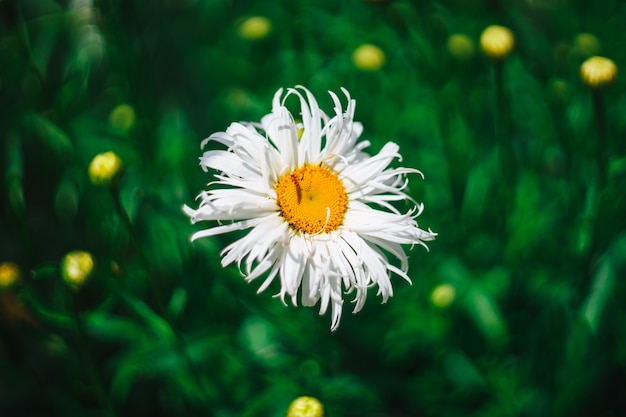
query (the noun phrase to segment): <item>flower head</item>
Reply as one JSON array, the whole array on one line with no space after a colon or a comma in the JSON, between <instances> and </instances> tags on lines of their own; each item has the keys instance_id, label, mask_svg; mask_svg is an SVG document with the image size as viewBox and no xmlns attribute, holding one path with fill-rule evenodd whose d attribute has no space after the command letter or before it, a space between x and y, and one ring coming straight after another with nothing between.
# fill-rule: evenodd
<instances>
[{"instance_id":1,"label":"flower head","mask_svg":"<svg viewBox=\"0 0 626 417\"><path fill-rule=\"evenodd\" d=\"M600 42L597 37L591 34L587 33L581 33L574 38L573 48L574 52L581 57L586 58L592 56L596 54L600 51Z\"/></svg>"},{"instance_id":2,"label":"flower head","mask_svg":"<svg viewBox=\"0 0 626 417\"><path fill-rule=\"evenodd\" d=\"M617 77L617 68L614 62L610 59L598 56L593 56L588 59L582 64L580 72L582 80L589 86L593 88L602 88L611 85Z\"/></svg>"},{"instance_id":3,"label":"flower head","mask_svg":"<svg viewBox=\"0 0 626 417\"><path fill-rule=\"evenodd\" d=\"M509 28L497 25L493 25L486 28L482 33L480 39L480 44L483 51L488 57L494 60L501 60L510 54L514 46L514 38L513 34Z\"/></svg>"},{"instance_id":4,"label":"flower head","mask_svg":"<svg viewBox=\"0 0 626 417\"><path fill-rule=\"evenodd\" d=\"M345 112L337 95L330 92L334 105L334 114L331 118L321 111L314 96L302 86L283 94L282 88L274 95L272 113L263 117L260 123L233 123L223 132L213 134L201 144L216 142L225 146L227 150L207 150L200 159L201 168L219 171L212 188L199 194L200 204L196 210L184 205L184 211L193 221L216 221L212 226L193 235L191 240L249 228L248 234L223 249L222 266L237 263L248 281L264 276L259 292L266 290L275 279L281 284L278 294L283 301L287 296L295 306L299 296L303 305L310 307L320 302L320 314L324 314L330 304L332 311L331 329L337 329L341 317L344 294L354 293L354 312L362 310L369 287L376 285L384 303L393 293L390 277L394 274L408 280L408 260L401 245L421 244L434 239L437 234L418 228L415 218L422 212L423 205L415 203L404 191L407 185L406 174L421 174L413 168L390 168L391 161L400 157L398 144L388 142L377 155L371 156L364 151L370 144L366 141L357 142L363 126L353 120L355 104L346 90L342 90L348 101ZM301 123L297 123L284 103L289 96L299 98ZM407 200L414 204L403 213L392 203ZM397 258L399 266L389 262L388 253Z\"/></svg>"},{"instance_id":5,"label":"flower head","mask_svg":"<svg viewBox=\"0 0 626 417\"><path fill-rule=\"evenodd\" d=\"M267 18L262 16L255 16L248 18L242 22L238 29L239 34L243 39L250 40L257 40L265 38L272 30L272 25L271 21Z\"/></svg>"},{"instance_id":6,"label":"flower head","mask_svg":"<svg viewBox=\"0 0 626 417\"><path fill-rule=\"evenodd\" d=\"M375 71L381 68L385 61L385 54L378 46L370 44L363 44L354 50L351 57L356 68L363 71Z\"/></svg>"},{"instance_id":7,"label":"flower head","mask_svg":"<svg viewBox=\"0 0 626 417\"><path fill-rule=\"evenodd\" d=\"M320 401L312 397L302 396L293 401L290 405L286 413L286 417L324 417L324 412L323 407Z\"/></svg>"},{"instance_id":8,"label":"flower head","mask_svg":"<svg viewBox=\"0 0 626 417\"><path fill-rule=\"evenodd\" d=\"M471 38L464 34L457 33L450 36L446 44L447 49L451 56L459 60L464 61L470 59L474 54L474 44Z\"/></svg>"},{"instance_id":9,"label":"flower head","mask_svg":"<svg viewBox=\"0 0 626 417\"><path fill-rule=\"evenodd\" d=\"M65 282L74 289L80 288L87 280L93 271L95 264L92 256L90 253L83 251L74 251L67 254L61 261L61 274Z\"/></svg>"},{"instance_id":10,"label":"flower head","mask_svg":"<svg viewBox=\"0 0 626 417\"><path fill-rule=\"evenodd\" d=\"M21 275L19 267L15 264L11 262L4 262L0 264L0 289L12 287L14 285L20 280Z\"/></svg>"},{"instance_id":11,"label":"flower head","mask_svg":"<svg viewBox=\"0 0 626 417\"><path fill-rule=\"evenodd\" d=\"M453 302L456 297L456 290L452 285L448 284L441 284L434 289L431 294L431 301L434 306L441 308L445 308L449 306Z\"/></svg>"},{"instance_id":12,"label":"flower head","mask_svg":"<svg viewBox=\"0 0 626 417\"><path fill-rule=\"evenodd\" d=\"M96 185L109 185L121 174L122 168L122 163L119 157L113 152L110 151L96 155L91 162L89 168L89 176L92 183Z\"/></svg>"},{"instance_id":13,"label":"flower head","mask_svg":"<svg viewBox=\"0 0 626 417\"><path fill-rule=\"evenodd\" d=\"M120 104L113 109L109 116L109 121L111 126L116 129L123 131L128 131L135 124L136 118L135 111L131 105L125 104Z\"/></svg>"}]
</instances>

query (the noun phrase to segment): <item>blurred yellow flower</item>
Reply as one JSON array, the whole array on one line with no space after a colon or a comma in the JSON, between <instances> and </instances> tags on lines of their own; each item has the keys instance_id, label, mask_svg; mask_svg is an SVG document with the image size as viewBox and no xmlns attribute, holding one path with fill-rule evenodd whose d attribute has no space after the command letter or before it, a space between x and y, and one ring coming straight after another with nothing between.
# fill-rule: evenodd
<instances>
[{"instance_id":1,"label":"blurred yellow flower","mask_svg":"<svg viewBox=\"0 0 626 417\"><path fill-rule=\"evenodd\" d=\"M250 40L256 40L264 38L271 32L272 27L272 23L268 18L261 16L255 16L248 18L242 22L238 29L238 33L243 39Z\"/></svg>"},{"instance_id":2,"label":"blurred yellow flower","mask_svg":"<svg viewBox=\"0 0 626 417\"><path fill-rule=\"evenodd\" d=\"M481 48L485 55L492 59L497 60L503 59L510 54L514 46L514 36L510 29L502 26L493 25L486 28L481 34L480 41Z\"/></svg>"},{"instance_id":3,"label":"blurred yellow flower","mask_svg":"<svg viewBox=\"0 0 626 417\"><path fill-rule=\"evenodd\" d=\"M89 277L93 271L95 264L93 257L90 253L83 251L72 251L63 258L60 265L62 277L67 284L74 289L81 287Z\"/></svg>"},{"instance_id":4,"label":"blurred yellow flower","mask_svg":"<svg viewBox=\"0 0 626 417\"><path fill-rule=\"evenodd\" d=\"M431 294L431 301L436 307L443 308L447 307L453 302L456 297L456 290L452 285L448 284L441 284L434 289Z\"/></svg>"},{"instance_id":5,"label":"blurred yellow flower","mask_svg":"<svg viewBox=\"0 0 626 417\"><path fill-rule=\"evenodd\" d=\"M112 127L116 129L126 131L130 129L134 124L136 119L135 112L132 106L125 104L120 104L114 108L109 117L109 121Z\"/></svg>"},{"instance_id":6,"label":"blurred yellow flower","mask_svg":"<svg viewBox=\"0 0 626 417\"><path fill-rule=\"evenodd\" d=\"M363 44L354 50L352 54L352 61L356 68L365 71L375 71L381 68L385 61L385 54L379 47L371 44Z\"/></svg>"},{"instance_id":7,"label":"blurred yellow flower","mask_svg":"<svg viewBox=\"0 0 626 417\"><path fill-rule=\"evenodd\" d=\"M92 183L96 185L110 185L122 171L122 163L119 157L114 152L110 151L108 152L102 153L95 156L89 166L89 176Z\"/></svg>"},{"instance_id":8,"label":"blurred yellow flower","mask_svg":"<svg viewBox=\"0 0 626 417\"><path fill-rule=\"evenodd\" d=\"M580 72L582 80L589 86L593 88L601 88L612 84L617 76L617 67L612 60L604 57L594 56L586 60L581 67Z\"/></svg>"},{"instance_id":9,"label":"blurred yellow flower","mask_svg":"<svg viewBox=\"0 0 626 417\"><path fill-rule=\"evenodd\" d=\"M570 92L570 88L566 80L559 78L554 78L550 80L548 87L550 92L552 96L560 100L566 100L569 96Z\"/></svg>"},{"instance_id":10,"label":"blurred yellow flower","mask_svg":"<svg viewBox=\"0 0 626 417\"><path fill-rule=\"evenodd\" d=\"M457 59L462 60L466 60L470 58L474 55L474 43L470 37L464 34L454 34L449 37L447 42L446 47L451 56Z\"/></svg>"},{"instance_id":11,"label":"blurred yellow flower","mask_svg":"<svg viewBox=\"0 0 626 417\"><path fill-rule=\"evenodd\" d=\"M320 401L312 397L302 396L293 401L290 405L286 413L286 417L323 417L324 413L323 406Z\"/></svg>"},{"instance_id":12,"label":"blurred yellow flower","mask_svg":"<svg viewBox=\"0 0 626 417\"><path fill-rule=\"evenodd\" d=\"M579 56L584 58L595 55L600 51L600 43L598 39L593 35L588 33L582 33L577 35L574 41L574 50Z\"/></svg>"},{"instance_id":13,"label":"blurred yellow flower","mask_svg":"<svg viewBox=\"0 0 626 417\"><path fill-rule=\"evenodd\" d=\"M0 265L0 289L4 288L8 288L12 286L19 281L21 275L19 267L15 264L11 262L5 262Z\"/></svg>"}]
</instances>

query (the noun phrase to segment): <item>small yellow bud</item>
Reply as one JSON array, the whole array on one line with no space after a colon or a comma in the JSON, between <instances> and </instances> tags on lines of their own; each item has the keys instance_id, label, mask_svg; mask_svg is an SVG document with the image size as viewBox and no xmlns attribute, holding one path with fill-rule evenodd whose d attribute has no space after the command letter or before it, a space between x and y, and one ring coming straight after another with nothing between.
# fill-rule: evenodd
<instances>
[{"instance_id":1,"label":"small yellow bud","mask_svg":"<svg viewBox=\"0 0 626 417\"><path fill-rule=\"evenodd\" d=\"M457 59L462 60L466 60L470 58L474 55L474 42L467 35L463 34L454 34L449 37L446 46L448 51L450 55Z\"/></svg>"},{"instance_id":2,"label":"small yellow bud","mask_svg":"<svg viewBox=\"0 0 626 417\"><path fill-rule=\"evenodd\" d=\"M577 35L574 41L574 50L580 57L585 58L597 54L600 50L600 43L598 39L593 35L588 33L582 33Z\"/></svg>"},{"instance_id":3,"label":"small yellow bud","mask_svg":"<svg viewBox=\"0 0 626 417\"><path fill-rule=\"evenodd\" d=\"M74 251L69 253L62 259L60 267L61 269L61 274L64 280L71 288L76 289L80 288L84 284L91 274L95 265L93 257L90 253L83 251Z\"/></svg>"},{"instance_id":4,"label":"small yellow bud","mask_svg":"<svg viewBox=\"0 0 626 417\"><path fill-rule=\"evenodd\" d=\"M109 121L112 127L119 130L126 131L130 129L134 125L136 118L134 108L127 104L121 104L114 108L109 117Z\"/></svg>"},{"instance_id":5,"label":"small yellow bud","mask_svg":"<svg viewBox=\"0 0 626 417\"><path fill-rule=\"evenodd\" d=\"M0 265L0 289L7 288L12 286L17 283L20 279L21 275L19 267L15 264L11 262L5 262Z\"/></svg>"},{"instance_id":6,"label":"small yellow bud","mask_svg":"<svg viewBox=\"0 0 626 417\"><path fill-rule=\"evenodd\" d=\"M436 307L443 308L447 307L453 302L456 297L456 290L452 285L448 284L441 284L434 289L431 294L431 301Z\"/></svg>"},{"instance_id":7,"label":"small yellow bud","mask_svg":"<svg viewBox=\"0 0 626 417\"><path fill-rule=\"evenodd\" d=\"M497 60L503 59L510 54L514 46L514 36L510 29L502 26L493 25L486 28L481 34L480 41L481 48L486 56L492 59Z\"/></svg>"},{"instance_id":8,"label":"small yellow bud","mask_svg":"<svg viewBox=\"0 0 626 417\"><path fill-rule=\"evenodd\" d=\"M324 413L323 407L321 403L317 399L312 397L302 396L293 401L290 405L286 413L286 417L323 417Z\"/></svg>"},{"instance_id":9,"label":"small yellow bud","mask_svg":"<svg viewBox=\"0 0 626 417\"><path fill-rule=\"evenodd\" d=\"M122 167L122 163L119 157L113 152L109 151L109 152L102 153L95 156L89 166L89 175L91 182L95 185L108 185L117 178L118 175L121 174Z\"/></svg>"},{"instance_id":10,"label":"small yellow bud","mask_svg":"<svg viewBox=\"0 0 626 417\"><path fill-rule=\"evenodd\" d=\"M565 100L569 97L570 90L569 86L566 80L559 78L552 78L549 83L549 91L552 96L560 100Z\"/></svg>"},{"instance_id":11,"label":"small yellow bud","mask_svg":"<svg viewBox=\"0 0 626 417\"><path fill-rule=\"evenodd\" d=\"M356 68L365 71L375 71L381 68L385 61L385 53L378 47L371 44L363 44L354 50L352 54L352 61Z\"/></svg>"},{"instance_id":12,"label":"small yellow bud","mask_svg":"<svg viewBox=\"0 0 626 417\"><path fill-rule=\"evenodd\" d=\"M593 56L588 59L582 64L580 72L582 80L589 86L593 88L602 88L611 85L617 77L617 68L614 62L610 59L597 56Z\"/></svg>"},{"instance_id":13,"label":"small yellow bud","mask_svg":"<svg viewBox=\"0 0 626 417\"><path fill-rule=\"evenodd\" d=\"M265 38L271 31L272 27L271 21L265 17L261 16L253 16L243 21L239 27L238 30L239 35L244 39L249 40L257 40Z\"/></svg>"}]
</instances>

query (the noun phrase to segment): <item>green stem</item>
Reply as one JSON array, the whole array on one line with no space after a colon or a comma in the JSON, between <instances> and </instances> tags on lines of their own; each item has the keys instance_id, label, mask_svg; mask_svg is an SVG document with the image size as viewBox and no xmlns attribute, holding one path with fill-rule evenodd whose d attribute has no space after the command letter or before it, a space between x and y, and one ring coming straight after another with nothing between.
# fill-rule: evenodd
<instances>
[{"instance_id":1,"label":"green stem","mask_svg":"<svg viewBox=\"0 0 626 417\"><path fill-rule=\"evenodd\" d=\"M76 295L73 291L70 295L71 310L74 320L76 334L78 339L77 348L83 364L86 364L85 370L98 398L99 403L104 409L104 415L108 417L116 417L116 413L111 400L105 388L100 375L96 367L87 347L87 340L82 319L77 307L76 299Z\"/></svg>"},{"instance_id":2,"label":"green stem","mask_svg":"<svg viewBox=\"0 0 626 417\"><path fill-rule=\"evenodd\" d=\"M500 233L504 242L507 238L507 223L508 213L510 213L514 191L516 170L516 166L508 133L507 109L503 84L503 62L499 60L494 62L494 124L495 146L498 162L500 177L500 182L498 191L499 207L499 214L495 224L496 228Z\"/></svg>"},{"instance_id":3,"label":"green stem","mask_svg":"<svg viewBox=\"0 0 626 417\"><path fill-rule=\"evenodd\" d=\"M133 232L133 228L132 223L121 202L119 186L117 182L113 182L109 188L109 190L113 200L116 212L122 222L127 230L129 234L129 238L131 242L131 251L135 251L138 249L136 240Z\"/></svg>"},{"instance_id":4,"label":"green stem","mask_svg":"<svg viewBox=\"0 0 626 417\"><path fill-rule=\"evenodd\" d=\"M494 62L494 88L495 92L494 103L494 132L498 154L501 175L506 187L512 187L514 183L515 167L515 163L508 133L507 107L504 95L503 78L503 62L499 60Z\"/></svg>"},{"instance_id":5,"label":"green stem","mask_svg":"<svg viewBox=\"0 0 626 417\"><path fill-rule=\"evenodd\" d=\"M149 263L140 249L137 242L135 230L131 220L123 206L121 200L119 186L117 182L114 182L109 188L114 204L116 212L127 231L131 244L130 251L135 253L139 257L140 261L149 272L149 283L156 305L159 314L163 317L167 319L167 314L160 291L161 283L156 274L152 273Z\"/></svg>"},{"instance_id":6,"label":"green stem","mask_svg":"<svg viewBox=\"0 0 626 417\"><path fill-rule=\"evenodd\" d=\"M593 91L593 104L598 135L598 141L596 149L596 155L599 172L600 189L602 190L606 182L608 166L608 158L606 150L606 118L603 99L602 98L602 92L597 89Z\"/></svg>"},{"instance_id":7,"label":"green stem","mask_svg":"<svg viewBox=\"0 0 626 417\"><path fill-rule=\"evenodd\" d=\"M608 156L606 146L607 141L606 132L606 117L603 99L601 90L595 89L593 92L593 106L595 117L598 138L596 146L596 170L592 175L586 199L587 200L584 221L590 222L590 226L581 232L589 234L587 236L583 235L582 238L587 240L587 244L583 248L585 250L585 271L589 273L592 269L593 256L598 246L597 225L598 205L607 180L608 172Z\"/></svg>"}]
</instances>

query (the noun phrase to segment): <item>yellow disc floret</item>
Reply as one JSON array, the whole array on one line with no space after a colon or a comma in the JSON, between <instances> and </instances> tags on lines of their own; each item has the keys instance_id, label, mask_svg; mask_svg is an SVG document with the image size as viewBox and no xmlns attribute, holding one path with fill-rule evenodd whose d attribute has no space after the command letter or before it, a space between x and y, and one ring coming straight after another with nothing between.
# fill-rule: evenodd
<instances>
[{"instance_id":1,"label":"yellow disc floret","mask_svg":"<svg viewBox=\"0 0 626 417\"><path fill-rule=\"evenodd\" d=\"M290 224L293 228L303 233L314 234L336 230L342 224L347 207L347 195L342 182L338 176L333 170L317 165L306 164L301 167L281 177L276 184L277 201L281 214Z\"/></svg>"}]
</instances>

